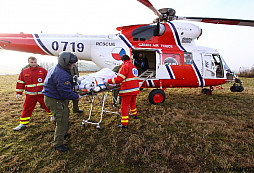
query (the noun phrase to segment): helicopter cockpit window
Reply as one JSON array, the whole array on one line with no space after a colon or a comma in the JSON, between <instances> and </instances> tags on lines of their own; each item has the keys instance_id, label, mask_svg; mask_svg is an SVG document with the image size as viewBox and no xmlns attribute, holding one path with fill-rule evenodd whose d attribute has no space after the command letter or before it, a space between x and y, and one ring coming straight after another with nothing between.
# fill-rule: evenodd
<instances>
[{"instance_id":1,"label":"helicopter cockpit window","mask_svg":"<svg viewBox=\"0 0 254 173\"><path fill-rule=\"evenodd\" d=\"M179 65L180 63L180 55L178 54L167 54L167 55L163 63L163 64L168 65Z\"/></svg>"},{"instance_id":2,"label":"helicopter cockpit window","mask_svg":"<svg viewBox=\"0 0 254 173\"><path fill-rule=\"evenodd\" d=\"M159 34L163 34L165 32L161 31L158 31L158 29L157 25L148 25L146 26L142 26L137 28L132 32L133 40L136 41L140 41L138 40L143 41L149 40L154 36L155 36ZM163 28L161 27L158 28L162 28L163 31Z\"/></svg>"},{"instance_id":3,"label":"helicopter cockpit window","mask_svg":"<svg viewBox=\"0 0 254 173\"><path fill-rule=\"evenodd\" d=\"M185 52L184 55L184 63L187 64L193 64L193 57L191 52Z\"/></svg>"}]
</instances>

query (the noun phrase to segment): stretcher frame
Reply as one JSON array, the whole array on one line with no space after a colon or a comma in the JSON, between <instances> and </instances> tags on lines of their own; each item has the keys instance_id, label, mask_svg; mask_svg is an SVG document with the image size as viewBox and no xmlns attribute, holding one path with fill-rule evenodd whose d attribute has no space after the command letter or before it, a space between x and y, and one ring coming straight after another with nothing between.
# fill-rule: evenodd
<instances>
[{"instance_id":1,"label":"stretcher frame","mask_svg":"<svg viewBox=\"0 0 254 173\"><path fill-rule=\"evenodd\" d=\"M87 92L83 93L81 92L78 94L82 97L88 96L91 102L90 111L89 110L89 115L88 119L82 121L81 126L85 127L85 124L88 123L94 125L96 125L96 129L98 130L102 129L100 128L100 124L102 121L103 115L106 113L116 114L118 118L118 116L120 116L118 103L119 97L119 95L116 100L113 96L113 91L118 90L121 88L119 87L115 87L113 88L109 88L102 90L98 92L96 92L92 91L88 93ZM101 107L100 118L99 122L97 122L91 121L92 113L93 112L94 104L95 99L98 99L99 102ZM105 103L110 92L112 93L112 97L116 105L117 112L110 111L105 109ZM95 114L94 117L96 116ZM101 97L100 95L101 93Z\"/></svg>"}]
</instances>

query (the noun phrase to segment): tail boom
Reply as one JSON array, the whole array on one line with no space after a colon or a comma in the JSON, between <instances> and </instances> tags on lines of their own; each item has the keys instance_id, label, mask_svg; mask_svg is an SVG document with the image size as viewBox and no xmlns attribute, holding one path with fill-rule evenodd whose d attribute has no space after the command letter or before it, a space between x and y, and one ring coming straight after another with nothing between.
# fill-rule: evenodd
<instances>
[{"instance_id":1,"label":"tail boom","mask_svg":"<svg viewBox=\"0 0 254 173\"><path fill-rule=\"evenodd\" d=\"M0 34L0 47L3 49L17 51L32 53L47 55L37 44L32 34L27 34L22 33L18 34Z\"/></svg>"}]
</instances>

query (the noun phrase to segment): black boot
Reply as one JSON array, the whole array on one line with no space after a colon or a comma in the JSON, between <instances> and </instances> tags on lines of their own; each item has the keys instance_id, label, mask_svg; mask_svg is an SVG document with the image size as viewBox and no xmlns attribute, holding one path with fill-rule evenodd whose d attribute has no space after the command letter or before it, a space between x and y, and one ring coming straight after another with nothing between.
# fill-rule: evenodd
<instances>
[{"instance_id":1,"label":"black boot","mask_svg":"<svg viewBox=\"0 0 254 173\"><path fill-rule=\"evenodd\" d=\"M73 111L73 113L83 113L83 110L79 110L77 111Z\"/></svg>"},{"instance_id":2,"label":"black boot","mask_svg":"<svg viewBox=\"0 0 254 173\"><path fill-rule=\"evenodd\" d=\"M68 133L64 135L64 139L69 138L71 135L71 133Z\"/></svg>"},{"instance_id":3,"label":"black boot","mask_svg":"<svg viewBox=\"0 0 254 173\"><path fill-rule=\"evenodd\" d=\"M121 124L117 126L119 127L117 128L128 128L128 125L124 126L126 125Z\"/></svg>"},{"instance_id":4,"label":"black boot","mask_svg":"<svg viewBox=\"0 0 254 173\"><path fill-rule=\"evenodd\" d=\"M61 152L64 152L68 150L68 148L64 145L63 144L57 147L54 147L56 151L57 150Z\"/></svg>"}]
</instances>

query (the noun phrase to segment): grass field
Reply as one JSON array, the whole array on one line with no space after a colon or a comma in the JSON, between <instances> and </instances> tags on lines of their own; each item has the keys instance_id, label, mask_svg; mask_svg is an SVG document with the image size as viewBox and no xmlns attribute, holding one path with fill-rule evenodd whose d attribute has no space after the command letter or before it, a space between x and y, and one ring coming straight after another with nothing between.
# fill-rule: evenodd
<instances>
[{"instance_id":1,"label":"grass field","mask_svg":"<svg viewBox=\"0 0 254 173\"><path fill-rule=\"evenodd\" d=\"M38 105L33 113L29 127L22 131L14 132L13 128L18 125L24 98L16 101L15 90L17 75L0 76L0 92L1 96L0 105L0 172L148 172L247 172L254 172L254 79L246 78L241 78L245 89L243 93L232 93L229 89L232 84L225 84L223 90L215 89L212 96L203 95L200 88L196 89L165 89L167 99L164 104L155 106L150 104L148 100L149 89L145 89L137 96L137 106L139 119L135 120L130 117L129 129L119 129L115 126L121 121L116 115L106 114L101 124L101 132L92 125L80 126L81 122L88 117L90 108L89 98L81 98L80 107L86 111L82 114L70 114L70 127L71 137L65 141L69 148L64 154L54 150L52 145L54 130L54 123L50 122L44 110ZM105 106L111 110L111 99L109 99ZM95 110L99 113L101 107L97 106Z\"/></svg>"}]
</instances>

